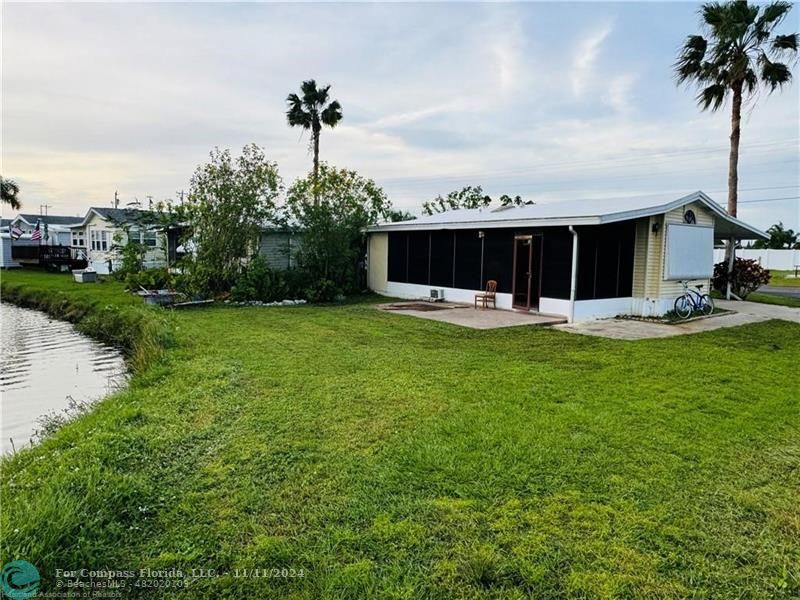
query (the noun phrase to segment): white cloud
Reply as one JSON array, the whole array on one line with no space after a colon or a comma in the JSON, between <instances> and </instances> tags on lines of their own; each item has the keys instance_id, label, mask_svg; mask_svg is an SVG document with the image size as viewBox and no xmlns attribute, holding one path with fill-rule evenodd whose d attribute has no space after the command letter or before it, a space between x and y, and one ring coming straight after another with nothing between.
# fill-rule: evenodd
<instances>
[{"instance_id":1,"label":"white cloud","mask_svg":"<svg viewBox=\"0 0 800 600\"><path fill-rule=\"evenodd\" d=\"M578 43L577 50L574 57L571 72L572 88L575 96L579 97L583 95L594 75L593 71L602 46L612 31L612 25L609 23L599 28L584 38Z\"/></svg>"}]
</instances>

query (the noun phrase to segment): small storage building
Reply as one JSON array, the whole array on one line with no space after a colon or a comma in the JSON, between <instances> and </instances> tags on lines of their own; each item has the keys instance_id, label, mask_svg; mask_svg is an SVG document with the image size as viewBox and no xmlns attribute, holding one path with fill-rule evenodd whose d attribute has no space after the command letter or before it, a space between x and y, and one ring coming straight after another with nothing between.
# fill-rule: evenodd
<instances>
[{"instance_id":1,"label":"small storage building","mask_svg":"<svg viewBox=\"0 0 800 600\"><path fill-rule=\"evenodd\" d=\"M443 291L445 300L471 303L475 292L484 289L488 280L497 280L497 308L536 311L581 320L627 314L654 316L668 312L683 289L681 281L708 286L713 270L713 249L715 240L767 238L766 234L729 215L701 191L679 197L651 197L571 201L486 209L453 210L402 222L380 224L368 228L368 286L375 292L393 297L416 298L431 296L431 289Z\"/></svg>"}]
</instances>

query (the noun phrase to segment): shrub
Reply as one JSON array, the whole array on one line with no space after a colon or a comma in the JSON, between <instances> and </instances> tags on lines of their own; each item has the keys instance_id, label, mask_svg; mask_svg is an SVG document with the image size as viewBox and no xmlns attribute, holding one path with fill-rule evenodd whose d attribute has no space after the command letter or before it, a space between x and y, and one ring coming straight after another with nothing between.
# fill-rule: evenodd
<instances>
[{"instance_id":1,"label":"shrub","mask_svg":"<svg viewBox=\"0 0 800 600\"><path fill-rule=\"evenodd\" d=\"M739 258L735 258L733 269L730 280L732 293L743 299L752 292L769 282L770 276L769 270L762 267L756 260ZM715 263L712 285L715 289L721 292L726 292L729 278L727 262Z\"/></svg>"},{"instance_id":2,"label":"shrub","mask_svg":"<svg viewBox=\"0 0 800 600\"><path fill-rule=\"evenodd\" d=\"M289 297L290 290L283 272L271 270L262 256L256 256L238 278L231 290L231 298L236 301L262 301L267 302L283 300Z\"/></svg>"},{"instance_id":3,"label":"shrub","mask_svg":"<svg viewBox=\"0 0 800 600\"><path fill-rule=\"evenodd\" d=\"M141 288L150 289L162 289L175 287L175 279L174 275L170 273L168 268L156 268L144 269L138 272L128 273L124 279L127 289L131 291L136 291Z\"/></svg>"}]
</instances>

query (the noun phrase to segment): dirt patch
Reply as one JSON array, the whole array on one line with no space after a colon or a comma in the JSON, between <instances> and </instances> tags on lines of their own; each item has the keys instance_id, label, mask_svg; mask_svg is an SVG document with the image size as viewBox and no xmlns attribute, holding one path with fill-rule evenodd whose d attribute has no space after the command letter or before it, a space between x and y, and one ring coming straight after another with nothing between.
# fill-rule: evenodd
<instances>
[{"instance_id":1,"label":"dirt patch","mask_svg":"<svg viewBox=\"0 0 800 600\"><path fill-rule=\"evenodd\" d=\"M418 303L412 303L392 304L381 307L385 310L395 310L399 311L406 310L412 310L426 312L444 310L448 310L453 307L432 303L420 302Z\"/></svg>"}]
</instances>

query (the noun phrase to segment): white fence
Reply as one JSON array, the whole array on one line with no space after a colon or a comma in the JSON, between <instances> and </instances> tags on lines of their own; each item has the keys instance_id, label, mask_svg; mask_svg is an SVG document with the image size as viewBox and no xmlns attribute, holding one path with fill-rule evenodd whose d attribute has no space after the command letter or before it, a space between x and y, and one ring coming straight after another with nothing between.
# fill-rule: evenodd
<instances>
[{"instance_id":1,"label":"white fence","mask_svg":"<svg viewBox=\"0 0 800 600\"><path fill-rule=\"evenodd\" d=\"M736 256L740 258L751 259L757 260L763 268L778 270L793 270L800 266L800 250L780 249L737 249ZM724 260L725 249L714 249L714 262L716 263Z\"/></svg>"}]
</instances>

